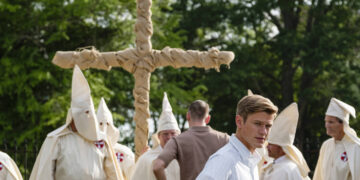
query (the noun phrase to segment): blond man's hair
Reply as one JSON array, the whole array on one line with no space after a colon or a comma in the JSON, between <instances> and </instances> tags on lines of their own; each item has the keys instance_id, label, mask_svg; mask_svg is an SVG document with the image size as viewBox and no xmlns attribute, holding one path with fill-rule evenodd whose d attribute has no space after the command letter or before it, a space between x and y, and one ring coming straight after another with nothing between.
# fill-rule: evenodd
<instances>
[{"instance_id":1,"label":"blond man's hair","mask_svg":"<svg viewBox=\"0 0 360 180\"><path fill-rule=\"evenodd\" d=\"M245 123L248 116L249 115L258 112L265 112L271 115L276 114L278 111L278 107L273 104L269 99L264 97L260 95L249 95L244 97L238 102L236 111L236 115L240 115L244 120Z\"/></svg>"}]
</instances>

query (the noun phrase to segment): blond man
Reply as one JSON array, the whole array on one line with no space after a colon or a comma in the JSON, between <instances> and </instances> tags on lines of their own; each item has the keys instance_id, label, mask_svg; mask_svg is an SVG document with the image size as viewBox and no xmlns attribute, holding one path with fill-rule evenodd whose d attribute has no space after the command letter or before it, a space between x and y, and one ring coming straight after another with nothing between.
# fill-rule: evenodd
<instances>
[{"instance_id":1,"label":"blond man","mask_svg":"<svg viewBox=\"0 0 360 180\"><path fill-rule=\"evenodd\" d=\"M261 156L254 150L257 148L262 148L265 142L278 109L270 100L259 95L249 95L244 97L238 102L235 120L236 126L237 126L236 133L231 136L228 144L219 150L213 155L209 159L206 164L205 167L197 178L197 180L236 180L240 179L255 180L259 179L258 169L257 165L261 159Z\"/></svg>"}]
</instances>

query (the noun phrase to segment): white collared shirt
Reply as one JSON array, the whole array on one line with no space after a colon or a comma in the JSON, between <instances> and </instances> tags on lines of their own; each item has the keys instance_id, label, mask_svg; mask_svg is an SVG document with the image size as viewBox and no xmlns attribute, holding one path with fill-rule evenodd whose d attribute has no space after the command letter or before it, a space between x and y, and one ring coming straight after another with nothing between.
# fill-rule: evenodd
<instances>
[{"instance_id":1,"label":"white collared shirt","mask_svg":"<svg viewBox=\"0 0 360 180\"><path fill-rule=\"evenodd\" d=\"M206 164L204 168L197 178L197 180L237 180L241 179L248 180L258 180L259 178L257 165L261 158L259 154L255 150L253 155L238 138L234 134L230 138L229 143L220 149L210 157Z\"/></svg>"}]
</instances>

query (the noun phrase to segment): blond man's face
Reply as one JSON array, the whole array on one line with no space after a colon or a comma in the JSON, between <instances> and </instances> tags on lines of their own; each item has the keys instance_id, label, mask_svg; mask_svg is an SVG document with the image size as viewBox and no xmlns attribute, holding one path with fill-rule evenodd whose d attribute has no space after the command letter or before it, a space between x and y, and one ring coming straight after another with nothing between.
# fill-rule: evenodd
<instances>
[{"instance_id":1,"label":"blond man's face","mask_svg":"<svg viewBox=\"0 0 360 180\"><path fill-rule=\"evenodd\" d=\"M262 148L268 135L273 123L275 115L273 114L269 114L265 112L257 112L255 113L249 114L245 122L243 118L239 115L236 116L236 122L238 130L237 132L237 136L247 148L251 151L255 150L257 148Z\"/></svg>"}]
</instances>

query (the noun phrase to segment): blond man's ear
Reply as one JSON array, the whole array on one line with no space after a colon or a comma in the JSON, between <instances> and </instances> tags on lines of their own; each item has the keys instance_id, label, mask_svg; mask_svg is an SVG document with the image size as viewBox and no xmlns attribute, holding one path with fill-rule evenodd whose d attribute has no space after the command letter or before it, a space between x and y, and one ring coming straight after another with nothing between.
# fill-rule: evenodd
<instances>
[{"instance_id":1,"label":"blond man's ear","mask_svg":"<svg viewBox=\"0 0 360 180\"><path fill-rule=\"evenodd\" d=\"M243 124L244 120L243 122L243 117L239 115L236 115L235 119L237 127L237 128L241 128Z\"/></svg>"}]
</instances>

